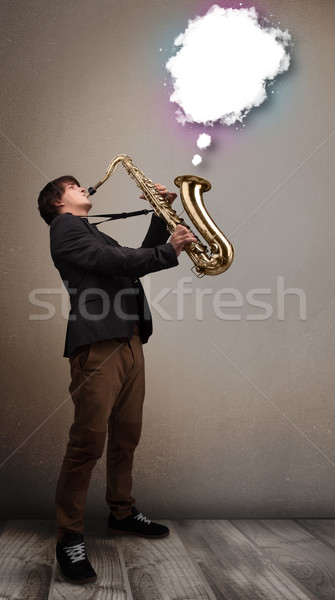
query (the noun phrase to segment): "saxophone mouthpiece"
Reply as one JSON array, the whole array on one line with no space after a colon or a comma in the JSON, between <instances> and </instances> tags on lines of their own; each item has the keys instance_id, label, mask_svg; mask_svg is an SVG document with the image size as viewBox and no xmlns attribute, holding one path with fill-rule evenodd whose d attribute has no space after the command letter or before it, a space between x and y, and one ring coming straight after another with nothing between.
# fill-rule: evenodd
<instances>
[{"instance_id":1,"label":"saxophone mouthpiece","mask_svg":"<svg viewBox=\"0 0 335 600\"><path fill-rule=\"evenodd\" d=\"M93 186L89 187L85 195L87 198L95 194L97 190L93 187L91 187Z\"/></svg>"}]
</instances>

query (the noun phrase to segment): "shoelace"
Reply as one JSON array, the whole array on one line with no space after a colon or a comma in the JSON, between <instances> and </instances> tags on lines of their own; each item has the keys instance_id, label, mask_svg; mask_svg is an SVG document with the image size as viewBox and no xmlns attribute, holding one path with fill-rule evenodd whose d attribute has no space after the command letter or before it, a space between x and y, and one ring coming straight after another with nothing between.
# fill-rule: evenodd
<instances>
[{"instance_id":1,"label":"shoelace","mask_svg":"<svg viewBox=\"0 0 335 600\"><path fill-rule=\"evenodd\" d=\"M150 524L151 522L151 520L147 518L141 513L140 513L134 517L134 518L138 520L147 523L145 524Z\"/></svg>"},{"instance_id":2,"label":"shoelace","mask_svg":"<svg viewBox=\"0 0 335 600\"><path fill-rule=\"evenodd\" d=\"M71 547L65 547L63 548L66 553L70 559L72 563L75 563L82 560L85 560L86 557L85 552L85 546L84 542L81 543Z\"/></svg>"}]
</instances>

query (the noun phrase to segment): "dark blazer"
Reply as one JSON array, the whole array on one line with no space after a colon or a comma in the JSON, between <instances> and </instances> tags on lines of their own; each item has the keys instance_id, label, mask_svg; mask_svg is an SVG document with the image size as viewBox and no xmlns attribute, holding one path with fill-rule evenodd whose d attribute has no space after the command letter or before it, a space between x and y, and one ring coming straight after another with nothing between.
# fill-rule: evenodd
<instances>
[{"instance_id":1,"label":"dark blazer","mask_svg":"<svg viewBox=\"0 0 335 600\"><path fill-rule=\"evenodd\" d=\"M122 247L113 239L100 231L86 219L67 213L53 219L50 226L50 244L52 258L70 295L71 307L67 329L64 356L70 356L77 347L100 340L123 337L131 339L135 323L138 323L143 344L147 341L152 332L152 321L149 307L139 278L147 274L175 266L179 263L173 246L166 241L170 235L162 219L153 215L149 229L141 247L137 249Z\"/></svg>"}]
</instances>

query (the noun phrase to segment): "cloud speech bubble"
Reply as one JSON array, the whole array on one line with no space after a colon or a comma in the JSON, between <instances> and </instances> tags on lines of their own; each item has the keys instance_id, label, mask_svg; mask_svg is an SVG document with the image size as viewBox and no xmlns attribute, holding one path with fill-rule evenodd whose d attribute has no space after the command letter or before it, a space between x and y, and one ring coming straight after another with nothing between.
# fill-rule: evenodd
<instances>
[{"instance_id":1,"label":"cloud speech bubble","mask_svg":"<svg viewBox=\"0 0 335 600\"><path fill-rule=\"evenodd\" d=\"M290 63L290 57L287 50L292 43L290 34L278 28L262 26L255 8L223 8L213 4L205 16L189 20L186 30L175 39L174 45L180 48L176 54L167 61L166 66L173 80L173 92L169 100L179 105L176 114L177 121L183 125L187 123L201 123L205 126L213 126L215 122L230 126L238 122L242 123L246 116L253 108L261 105L267 97L267 84L272 83L276 76L288 70ZM199 148L209 147L212 138L207 134L200 134L197 143ZM202 162L201 155L195 155L192 162L195 166Z\"/></svg>"}]
</instances>

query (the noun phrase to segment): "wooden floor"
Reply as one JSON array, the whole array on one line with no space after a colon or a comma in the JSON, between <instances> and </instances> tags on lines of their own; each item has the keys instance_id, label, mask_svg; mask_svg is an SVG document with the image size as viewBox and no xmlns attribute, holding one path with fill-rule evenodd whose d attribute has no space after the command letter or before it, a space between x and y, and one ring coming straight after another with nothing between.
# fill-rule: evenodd
<instances>
[{"instance_id":1,"label":"wooden floor","mask_svg":"<svg viewBox=\"0 0 335 600\"><path fill-rule=\"evenodd\" d=\"M138 538L108 536L103 521L87 521L85 537L87 552L98 574L98 581L95 585L74 586L64 581L55 562L55 531L52 521L8 521L2 524L0 540L0 600L135 600L335 600L335 519L314 520L255 520L181 521L165 522L172 529L169 537L154 541Z\"/></svg>"}]
</instances>

